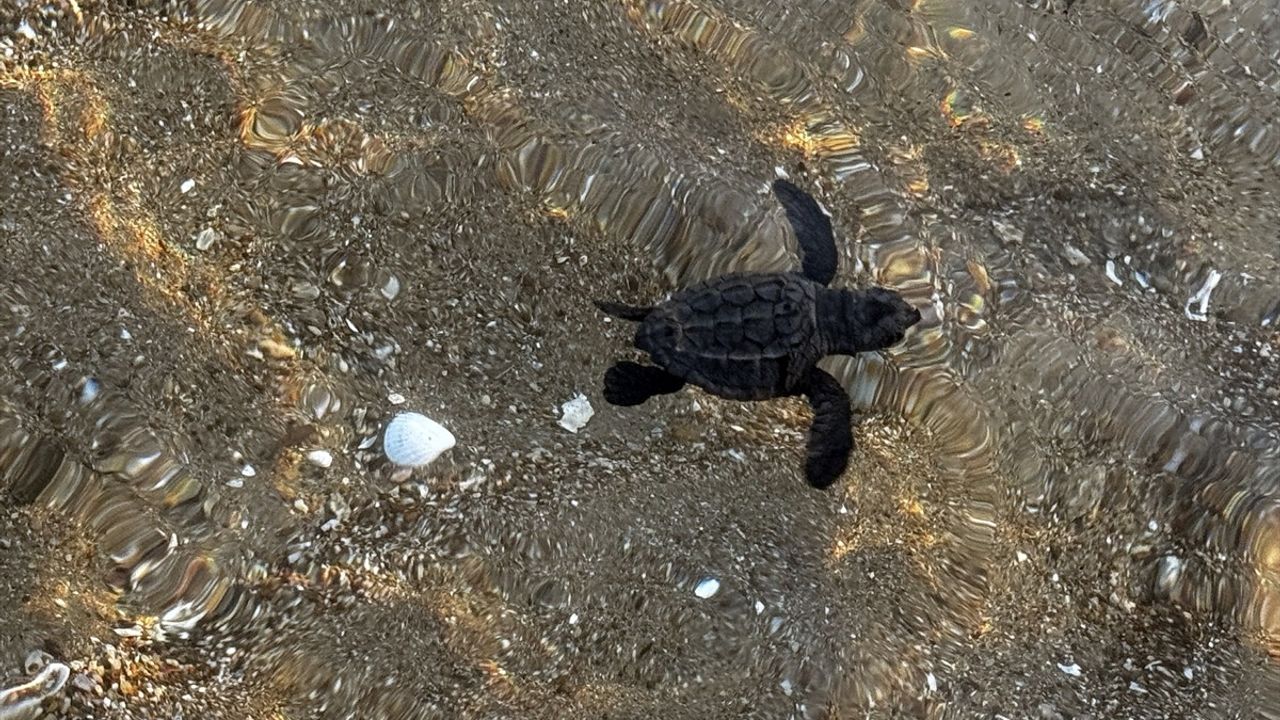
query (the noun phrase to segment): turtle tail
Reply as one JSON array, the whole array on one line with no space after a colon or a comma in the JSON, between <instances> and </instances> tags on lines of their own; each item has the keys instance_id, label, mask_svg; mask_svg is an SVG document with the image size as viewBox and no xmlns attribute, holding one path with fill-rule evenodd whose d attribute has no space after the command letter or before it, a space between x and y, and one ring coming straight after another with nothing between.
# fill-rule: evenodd
<instances>
[{"instance_id":1,"label":"turtle tail","mask_svg":"<svg viewBox=\"0 0 1280 720\"><path fill-rule=\"evenodd\" d=\"M609 315L620 319L637 322L642 321L653 311L653 307L638 307L616 302L595 300L594 303L601 311Z\"/></svg>"}]
</instances>

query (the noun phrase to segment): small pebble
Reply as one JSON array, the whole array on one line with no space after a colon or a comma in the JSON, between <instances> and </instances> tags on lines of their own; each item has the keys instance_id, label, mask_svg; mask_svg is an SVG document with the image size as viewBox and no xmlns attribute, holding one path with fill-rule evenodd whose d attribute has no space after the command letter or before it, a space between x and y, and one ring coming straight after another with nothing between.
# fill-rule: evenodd
<instances>
[{"instance_id":1,"label":"small pebble","mask_svg":"<svg viewBox=\"0 0 1280 720\"><path fill-rule=\"evenodd\" d=\"M306 457L310 463L322 468L328 468L332 465L333 459L332 455L329 451L322 449L317 449L309 452Z\"/></svg>"},{"instance_id":2,"label":"small pebble","mask_svg":"<svg viewBox=\"0 0 1280 720\"><path fill-rule=\"evenodd\" d=\"M82 692L88 693L93 691L95 682L86 673L77 673L72 679L71 683L74 688Z\"/></svg>"},{"instance_id":3,"label":"small pebble","mask_svg":"<svg viewBox=\"0 0 1280 720\"><path fill-rule=\"evenodd\" d=\"M216 231L208 227L198 233L196 237L195 244L196 248L201 251L206 251L211 247L217 238Z\"/></svg>"},{"instance_id":4,"label":"small pebble","mask_svg":"<svg viewBox=\"0 0 1280 720\"><path fill-rule=\"evenodd\" d=\"M193 190L196 184L193 179L187 179L182 182L180 187L180 191L184 194L188 193Z\"/></svg>"},{"instance_id":5,"label":"small pebble","mask_svg":"<svg viewBox=\"0 0 1280 720\"><path fill-rule=\"evenodd\" d=\"M1068 263L1073 266L1080 267L1089 264L1089 258L1081 250L1068 243L1063 245L1063 253Z\"/></svg>"}]
</instances>

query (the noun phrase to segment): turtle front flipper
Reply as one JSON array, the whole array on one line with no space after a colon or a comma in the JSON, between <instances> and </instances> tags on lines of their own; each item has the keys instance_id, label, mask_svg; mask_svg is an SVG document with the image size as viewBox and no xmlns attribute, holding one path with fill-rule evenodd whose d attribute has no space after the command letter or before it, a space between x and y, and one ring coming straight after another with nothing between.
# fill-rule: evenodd
<instances>
[{"instance_id":1,"label":"turtle front flipper","mask_svg":"<svg viewBox=\"0 0 1280 720\"><path fill-rule=\"evenodd\" d=\"M804 393L814 411L814 418L807 445L806 478L810 485L819 489L829 487L841 476L846 468L853 445L852 435L850 401L846 391L831 374L815 367L809 373Z\"/></svg>"},{"instance_id":2,"label":"turtle front flipper","mask_svg":"<svg viewBox=\"0 0 1280 720\"><path fill-rule=\"evenodd\" d=\"M611 404L621 406L633 406L641 404L654 395L674 393L681 389L685 384L683 380L657 367L643 365L628 361L620 361L608 369L605 374L603 392L604 398Z\"/></svg>"},{"instance_id":3,"label":"turtle front flipper","mask_svg":"<svg viewBox=\"0 0 1280 720\"><path fill-rule=\"evenodd\" d=\"M837 269L838 259L831 220L822 210L812 196L787 180L778 177L773 184L773 191L784 208L798 240L803 274L810 279L825 286L829 284L834 277Z\"/></svg>"}]
</instances>

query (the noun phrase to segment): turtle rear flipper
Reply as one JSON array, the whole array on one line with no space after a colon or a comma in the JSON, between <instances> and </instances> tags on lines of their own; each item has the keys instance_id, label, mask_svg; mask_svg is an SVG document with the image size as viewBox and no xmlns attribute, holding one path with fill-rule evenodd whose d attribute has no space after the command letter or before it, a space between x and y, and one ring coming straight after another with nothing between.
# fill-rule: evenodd
<instances>
[{"instance_id":1,"label":"turtle rear flipper","mask_svg":"<svg viewBox=\"0 0 1280 720\"><path fill-rule=\"evenodd\" d=\"M622 303L610 301L595 300L594 303L601 311L609 315L620 319L637 322L642 321L655 309L651 306L647 307L632 306Z\"/></svg>"},{"instance_id":2,"label":"turtle rear flipper","mask_svg":"<svg viewBox=\"0 0 1280 720\"><path fill-rule=\"evenodd\" d=\"M849 457L853 446L849 397L844 389L833 376L815 366L810 372L804 392L814 412L814 418L807 445L806 478L811 486L820 489L828 488L842 475L848 464Z\"/></svg>"},{"instance_id":3,"label":"turtle rear flipper","mask_svg":"<svg viewBox=\"0 0 1280 720\"><path fill-rule=\"evenodd\" d=\"M643 365L628 361L620 361L606 371L604 379L603 395L610 404L621 406L633 406L641 404L654 395L674 393L681 389L685 384L683 380L657 367Z\"/></svg>"},{"instance_id":4,"label":"turtle rear flipper","mask_svg":"<svg viewBox=\"0 0 1280 720\"><path fill-rule=\"evenodd\" d=\"M796 235L799 246L803 273L808 279L827 286L835 276L838 261L831 220L823 211L812 196L787 180L779 178L774 181L772 188L783 207Z\"/></svg>"}]
</instances>

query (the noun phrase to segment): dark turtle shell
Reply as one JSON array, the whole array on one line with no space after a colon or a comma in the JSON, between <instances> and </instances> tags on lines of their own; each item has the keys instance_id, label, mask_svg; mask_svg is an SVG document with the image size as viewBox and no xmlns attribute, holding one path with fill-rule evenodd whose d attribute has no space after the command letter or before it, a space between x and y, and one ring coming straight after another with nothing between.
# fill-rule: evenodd
<instances>
[{"instance_id":1,"label":"dark turtle shell","mask_svg":"<svg viewBox=\"0 0 1280 720\"><path fill-rule=\"evenodd\" d=\"M653 310L637 329L635 344L668 372L719 395L732 399L761 399L790 394L820 357L814 302L819 285L796 273L734 273L699 283L681 291Z\"/></svg>"}]
</instances>

